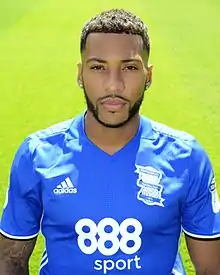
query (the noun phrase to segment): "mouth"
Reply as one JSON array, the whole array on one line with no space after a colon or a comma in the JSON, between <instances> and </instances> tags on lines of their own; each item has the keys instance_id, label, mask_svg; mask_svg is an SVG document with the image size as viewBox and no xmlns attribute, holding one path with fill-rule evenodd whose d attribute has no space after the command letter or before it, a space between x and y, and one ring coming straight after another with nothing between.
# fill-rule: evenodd
<instances>
[{"instance_id":1,"label":"mouth","mask_svg":"<svg viewBox=\"0 0 220 275\"><path fill-rule=\"evenodd\" d=\"M125 100L118 98L106 98L102 100L100 101L102 102L100 102L103 107L111 111L115 111L120 109L124 107L124 104L125 106L127 102Z\"/></svg>"}]
</instances>

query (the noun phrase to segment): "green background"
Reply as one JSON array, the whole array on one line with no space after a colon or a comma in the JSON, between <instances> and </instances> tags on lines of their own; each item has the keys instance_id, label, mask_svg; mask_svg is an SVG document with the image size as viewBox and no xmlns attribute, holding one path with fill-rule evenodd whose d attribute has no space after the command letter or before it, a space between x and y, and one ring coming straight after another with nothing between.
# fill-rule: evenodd
<instances>
[{"instance_id":1,"label":"green background","mask_svg":"<svg viewBox=\"0 0 220 275\"><path fill-rule=\"evenodd\" d=\"M141 111L149 117L171 126L191 133L197 138L209 154L215 170L217 182L220 178L220 81L219 73L220 69L219 55L220 49L220 0L187 0L183 1L169 0L137 0L133 1L117 0L86 0L77 2L72 0L0 0L0 165L1 169L0 178L0 209L3 206L9 171L12 159L17 148L22 141L28 134L57 122L70 118L84 110L85 106L83 96L76 83L76 65L79 60L79 41L81 29L86 20L98 12L113 7L129 9L141 16L149 27L152 44L151 62L154 66L153 84L146 97ZM43 241L41 237L31 260L31 274L36 275L43 246ZM194 274L183 242L181 249L188 274Z\"/></svg>"}]
</instances>

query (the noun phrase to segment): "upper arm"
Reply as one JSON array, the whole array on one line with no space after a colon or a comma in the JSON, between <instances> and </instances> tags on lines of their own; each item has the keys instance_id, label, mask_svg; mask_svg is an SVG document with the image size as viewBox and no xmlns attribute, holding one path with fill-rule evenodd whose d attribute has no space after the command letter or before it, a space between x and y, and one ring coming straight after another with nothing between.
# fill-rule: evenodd
<instances>
[{"instance_id":1,"label":"upper arm","mask_svg":"<svg viewBox=\"0 0 220 275\"><path fill-rule=\"evenodd\" d=\"M24 143L23 142L16 153L11 169L10 176L9 186L6 200L2 215L0 226L0 232L5 236L14 239L29 239L33 238L37 236L40 229L40 222L42 214L42 208L40 188L40 180L34 168L33 149L32 147L34 147L30 139L26 139Z\"/></svg>"},{"instance_id":2,"label":"upper arm","mask_svg":"<svg viewBox=\"0 0 220 275\"><path fill-rule=\"evenodd\" d=\"M28 240L16 240L7 238L0 234L0 269L3 274L24 274L23 270L28 270L28 262L33 250L36 243L36 238L35 238Z\"/></svg>"},{"instance_id":3,"label":"upper arm","mask_svg":"<svg viewBox=\"0 0 220 275\"><path fill-rule=\"evenodd\" d=\"M181 208L182 214L182 227L185 234L193 238L206 239L212 239L220 237L220 205L217 192L215 180L214 173L211 163L206 153L200 145L196 141L193 145L189 166L189 173L186 191L186 196Z\"/></svg>"},{"instance_id":4,"label":"upper arm","mask_svg":"<svg viewBox=\"0 0 220 275\"><path fill-rule=\"evenodd\" d=\"M220 275L220 239L208 240L194 239L190 237L186 236L186 241L189 253L194 266L197 273L195 274L207 274Z\"/></svg>"},{"instance_id":5,"label":"upper arm","mask_svg":"<svg viewBox=\"0 0 220 275\"><path fill-rule=\"evenodd\" d=\"M212 268L216 272L220 272L220 242L218 239L220 236L220 205L216 188L214 173L211 163L206 153L200 145L196 141L193 145L190 162L188 187L185 201L182 206L182 228L185 233L188 249L194 265L197 270L204 270ZM206 273L209 274L220 274L218 273ZM205 273L197 273L200 274L207 274Z\"/></svg>"}]
</instances>

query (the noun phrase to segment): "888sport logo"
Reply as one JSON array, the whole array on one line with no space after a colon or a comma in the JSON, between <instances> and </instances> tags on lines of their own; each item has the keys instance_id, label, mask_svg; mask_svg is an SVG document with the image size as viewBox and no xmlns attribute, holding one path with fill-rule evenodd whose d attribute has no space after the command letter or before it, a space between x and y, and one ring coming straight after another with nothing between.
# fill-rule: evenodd
<instances>
[{"instance_id":1,"label":"888sport logo","mask_svg":"<svg viewBox=\"0 0 220 275\"><path fill-rule=\"evenodd\" d=\"M114 260L110 257L115 255L119 250L127 255L131 255L137 253L141 247L142 241L140 236L142 232L142 225L137 219L131 218L124 219L120 224L112 218L103 218L97 225L92 219L85 218L78 221L75 226L75 230L78 236L77 238L77 242L80 249L84 254L90 255L98 250L101 254L109 257L103 260L98 259L94 261L94 269L96 270L103 271L103 274L107 274L111 270L123 270L127 269L129 270L134 268L139 269L141 268L140 262L140 258L136 255L130 258Z\"/></svg>"}]
</instances>

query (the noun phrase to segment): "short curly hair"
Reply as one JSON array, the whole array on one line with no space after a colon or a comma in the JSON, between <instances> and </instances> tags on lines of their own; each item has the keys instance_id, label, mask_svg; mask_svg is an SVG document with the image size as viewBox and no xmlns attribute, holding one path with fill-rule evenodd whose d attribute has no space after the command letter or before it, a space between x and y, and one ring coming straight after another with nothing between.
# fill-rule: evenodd
<instances>
[{"instance_id":1,"label":"short curly hair","mask_svg":"<svg viewBox=\"0 0 220 275\"><path fill-rule=\"evenodd\" d=\"M145 48L149 57L150 53L150 41L148 33L148 28L140 18L134 14L130 12L123 9L110 9L112 10L103 11L102 13L98 14L89 20L84 26L81 33L80 48L81 54L85 50L87 37L91 33L118 33L118 34L122 33L138 35L142 36L144 50Z\"/></svg>"}]
</instances>

